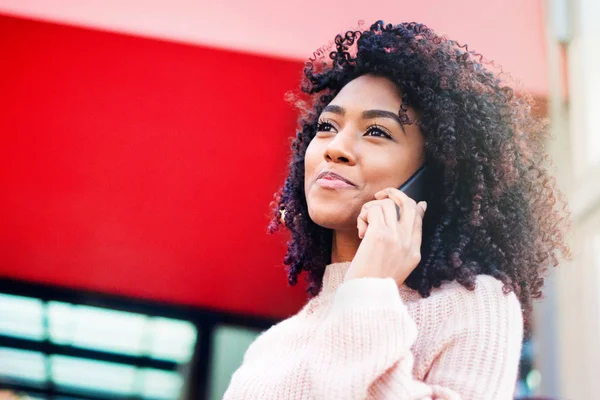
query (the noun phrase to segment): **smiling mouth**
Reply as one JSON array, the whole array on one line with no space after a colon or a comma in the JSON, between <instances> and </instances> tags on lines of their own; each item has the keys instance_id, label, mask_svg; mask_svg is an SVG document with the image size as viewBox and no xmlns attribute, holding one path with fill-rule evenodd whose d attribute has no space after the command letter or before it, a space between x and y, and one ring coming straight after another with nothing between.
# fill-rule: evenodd
<instances>
[{"instance_id":1,"label":"smiling mouth","mask_svg":"<svg viewBox=\"0 0 600 400\"><path fill-rule=\"evenodd\" d=\"M316 180L316 184L322 188L331 189L337 189L352 188L357 186L345 178L335 173L328 171L320 173Z\"/></svg>"},{"instance_id":2,"label":"smiling mouth","mask_svg":"<svg viewBox=\"0 0 600 400\"><path fill-rule=\"evenodd\" d=\"M317 178L317 181L323 180L334 181L340 181L350 186L356 186L354 183L342 176L336 173L329 171L324 171L319 174Z\"/></svg>"}]
</instances>

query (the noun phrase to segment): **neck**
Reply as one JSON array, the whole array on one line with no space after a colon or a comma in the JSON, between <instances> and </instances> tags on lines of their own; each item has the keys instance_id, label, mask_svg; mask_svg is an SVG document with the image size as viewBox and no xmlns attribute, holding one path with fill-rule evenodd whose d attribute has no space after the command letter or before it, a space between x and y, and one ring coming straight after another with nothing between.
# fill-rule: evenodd
<instances>
[{"instance_id":1,"label":"neck","mask_svg":"<svg viewBox=\"0 0 600 400\"><path fill-rule=\"evenodd\" d=\"M332 237L332 253L331 262L335 263L348 261L352 261L361 242L356 230L345 231L339 230L334 230Z\"/></svg>"}]
</instances>

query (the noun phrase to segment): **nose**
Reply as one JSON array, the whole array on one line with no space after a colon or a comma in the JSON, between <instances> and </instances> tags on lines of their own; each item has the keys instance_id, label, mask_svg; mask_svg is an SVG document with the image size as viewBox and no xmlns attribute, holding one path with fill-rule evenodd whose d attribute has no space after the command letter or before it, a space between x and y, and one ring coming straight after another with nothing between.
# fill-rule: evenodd
<instances>
[{"instance_id":1,"label":"nose","mask_svg":"<svg viewBox=\"0 0 600 400\"><path fill-rule=\"evenodd\" d=\"M346 163L352 165L356 163L356 158L354 148L355 143L352 135L348 132L339 131L328 144L325 150L324 156L327 161Z\"/></svg>"}]
</instances>

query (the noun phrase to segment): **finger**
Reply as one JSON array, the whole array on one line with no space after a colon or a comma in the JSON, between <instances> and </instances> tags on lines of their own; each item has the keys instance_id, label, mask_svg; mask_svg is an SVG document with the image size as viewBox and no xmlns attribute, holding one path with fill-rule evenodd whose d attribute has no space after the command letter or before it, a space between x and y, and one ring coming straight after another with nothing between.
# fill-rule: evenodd
<instances>
[{"instance_id":1,"label":"finger","mask_svg":"<svg viewBox=\"0 0 600 400\"><path fill-rule=\"evenodd\" d=\"M398 189L392 187L388 187L376 193L374 197L379 200L381 199L388 198L392 199L397 205L399 209L400 216L402 216L403 208L408 205L409 206L416 204L415 201L403 192Z\"/></svg>"},{"instance_id":2,"label":"finger","mask_svg":"<svg viewBox=\"0 0 600 400\"><path fill-rule=\"evenodd\" d=\"M386 226L396 232L398 227L398 215L397 206L392 199L387 198L379 201L382 207Z\"/></svg>"},{"instance_id":3,"label":"finger","mask_svg":"<svg viewBox=\"0 0 600 400\"><path fill-rule=\"evenodd\" d=\"M420 217L417 210L418 206L416 204L413 206L409 205L405 205L402 212L402 216L399 222L399 230L409 243L411 241L414 234L413 230L414 224L415 219L419 219Z\"/></svg>"},{"instance_id":4,"label":"finger","mask_svg":"<svg viewBox=\"0 0 600 400\"><path fill-rule=\"evenodd\" d=\"M398 205L400 214L399 231L406 240L410 240L412 236L412 230L417 210L417 206L415 201L403 192L395 188L387 188L375 194L375 198L387 197L393 200Z\"/></svg>"},{"instance_id":5,"label":"finger","mask_svg":"<svg viewBox=\"0 0 600 400\"><path fill-rule=\"evenodd\" d=\"M417 211L413 228L413 235L411 239L413 242L413 246L417 246L415 248L419 250L419 257L420 255L420 247L421 247L423 231L422 232L423 225L423 221L426 209L427 209L427 203L424 201L422 201L417 204Z\"/></svg>"},{"instance_id":6,"label":"finger","mask_svg":"<svg viewBox=\"0 0 600 400\"><path fill-rule=\"evenodd\" d=\"M404 198L410 200L410 202L415 201L403 192L397 189L393 188L386 188L376 193L374 197L378 199L390 198L394 200L399 207ZM423 218L425 212L427 208L427 201L421 201L416 205L419 205L422 211L421 215Z\"/></svg>"},{"instance_id":7,"label":"finger","mask_svg":"<svg viewBox=\"0 0 600 400\"><path fill-rule=\"evenodd\" d=\"M374 206L380 206L382 209L385 225L395 231L397 230L397 226L398 216L397 207L393 200L387 198L380 200L373 200L365 203L361 212L361 218L364 222L368 213L368 209Z\"/></svg>"},{"instance_id":8,"label":"finger","mask_svg":"<svg viewBox=\"0 0 600 400\"><path fill-rule=\"evenodd\" d=\"M358 236L361 240L364 236L364 234L368 225L366 221L363 219L361 215L358 216L357 220Z\"/></svg>"},{"instance_id":9,"label":"finger","mask_svg":"<svg viewBox=\"0 0 600 400\"><path fill-rule=\"evenodd\" d=\"M375 204L367 209L368 228L383 229L387 227L384 214L384 210L381 204ZM365 234L366 236L366 231Z\"/></svg>"},{"instance_id":10,"label":"finger","mask_svg":"<svg viewBox=\"0 0 600 400\"><path fill-rule=\"evenodd\" d=\"M357 216L357 221L358 235L360 239L364 238L364 235L368 226L368 224L367 211L369 207L377 203L373 200L364 204L362 207L358 217Z\"/></svg>"},{"instance_id":11,"label":"finger","mask_svg":"<svg viewBox=\"0 0 600 400\"><path fill-rule=\"evenodd\" d=\"M418 203L422 211L421 212L421 217L424 218L425 213L427 209L427 205L428 205L426 201L422 201Z\"/></svg>"},{"instance_id":12,"label":"finger","mask_svg":"<svg viewBox=\"0 0 600 400\"><path fill-rule=\"evenodd\" d=\"M415 219L413 230L413 234L411 240L411 247L413 252L413 256L416 263L420 262L422 257L421 250L422 243L423 239L423 225L424 215L426 211L427 207L427 202L423 201L417 204L418 215Z\"/></svg>"},{"instance_id":13,"label":"finger","mask_svg":"<svg viewBox=\"0 0 600 400\"><path fill-rule=\"evenodd\" d=\"M358 217L358 221L363 221L357 223L362 226L364 230L363 229L361 240L365 236L370 227L378 227L382 228L386 227L386 223L384 217L383 210L381 204L374 202L371 204L365 204L362 209Z\"/></svg>"},{"instance_id":14,"label":"finger","mask_svg":"<svg viewBox=\"0 0 600 400\"><path fill-rule=\"evenodd\" d=\"M385 190L381 190L383 191L378 192L375 194L375 198L378 200L382 200L386 198L390 198ZM399 221L401 216L400 215L400 209L398 205L396 204L395 203L396 213L396 221Z\"/></svg>"},{"instance_id":15,"label":"finger","mask_svg":"<svg viewBox=\"0 0 600 400\"><path fill-rule=\"evenodd\" d=\"M412 234L410 246L411 250L411 256L414 261L418 263L421 259L422 230L423 222L422 217L418 216L414 219L413 229L412 230L413 234Z\"/></svg>"},{"instance_id":16,"label":"finger","mask_svg":"<svg viewBox=\"0 0 600 400\"><path fill-rule=\"evenodd\" d=\"M422 232L424 215L426 206L424 208L423 204L424 202L419 202L417 208L417 214L414 220L413 231L413 241L415 238L415 236L418 240L418 244L420 248L420 246L422 238Z\"/></svg>"}]
</instances>

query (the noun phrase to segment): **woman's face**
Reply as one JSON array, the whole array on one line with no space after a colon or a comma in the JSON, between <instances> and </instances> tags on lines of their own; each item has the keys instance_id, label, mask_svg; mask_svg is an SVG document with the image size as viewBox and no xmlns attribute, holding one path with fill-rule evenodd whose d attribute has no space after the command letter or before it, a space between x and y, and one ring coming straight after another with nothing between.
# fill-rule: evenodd
<instances>
[{"instance_id":1,"label":"woman's face","mask_svg":"<svg viewBox=\"0 0 600 400\"><path fill-rule=\"evenodd\" d=\"M363 75L346 84L320 115L318 132L307 148L305 158L305 192L310 217L317 224L326 228L338 230L357 230L357 218L364 203L374 199L374 194L384 188L401 186L424 162L424 138L416 124L401 126L399 116L401 101L399 90L394 83L386 78L369 75ZM332 176L318 179L321 174L329 172L338 175L349 182L337 180ZM409 108L408 115L412 120L416 119L415 111Z\"/></svg>"}]
</instances>

